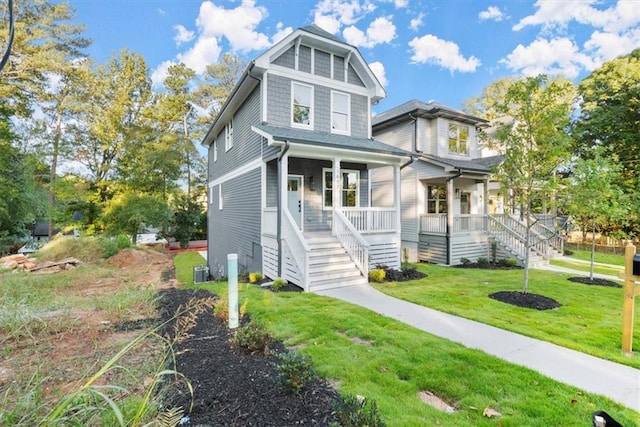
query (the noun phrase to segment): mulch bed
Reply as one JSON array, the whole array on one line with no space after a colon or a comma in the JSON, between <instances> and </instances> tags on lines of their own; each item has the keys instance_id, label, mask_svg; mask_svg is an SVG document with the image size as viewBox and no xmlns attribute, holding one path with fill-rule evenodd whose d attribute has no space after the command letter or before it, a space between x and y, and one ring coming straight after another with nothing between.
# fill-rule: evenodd
<instances>
[{"instance_id":1,"label":"mulch bed","mask_svg":"<svg viewBox=\"0 0 640 427\"><path fill-rule=\"evenodd\" d=\"M489 295L490 298L513 305L525 308L540 310L548 310L558 308L563 305L551 298L540 295L529 293L524 293L517 291L500 291Z\"/></svg>"},{"instance_id":2,"label":"mulch bed","mask_svg":"<svg viewBox=\"0 0 640 427\"><path fill-rule=\"evenodd\" d=\"M426 274L419 271L414 267L410 268L395 269L384 266L378 266L377 268L383 269L385 272L385 282L399 282L420 279L428 276Z\"/></svg>"},{"instance_id":3,"label":"mulch bed","mask_svg":"<svg viewBox=\"0 0 640 427\"><path fill-rule=\"evenodd\" d=\"M587 285L592 285L609 287L622 288L623 286L619 283L610 280L599 278L595 278L591 279L588 277L571 277L567 279L572 282L579 283Z\"/></svg>"},{"instance_id":4,"label":"mulch bed","mask_svg":"<svg viewBox=\"0 0 640 427\"><path fill-rule=\"evenodd\" d=\"M197 316L186 338L174 344L177 371L186 377L193 388L193 398L184 385L174 386L165 391L167 407L183 407L188 418L182 425L233 426L297 426L301 425L326 426L339 420L333 410L336 403L342 401L340 395L324 380L317 380L296 394L279 383L275 364L278 359L272 354L245 354L232 347L229 341L233 334L227 327L226 323L212 315L212 309L207 309ZM160 320L165 321L172 318L177 311L193 300L204 300L218 297L205 290L169 289L162 291L159 306ZM161 332L173 340L175 321ZM269 347L276 351L286 351L282 343L275 343Z\"/></svg>"}]
</instances>

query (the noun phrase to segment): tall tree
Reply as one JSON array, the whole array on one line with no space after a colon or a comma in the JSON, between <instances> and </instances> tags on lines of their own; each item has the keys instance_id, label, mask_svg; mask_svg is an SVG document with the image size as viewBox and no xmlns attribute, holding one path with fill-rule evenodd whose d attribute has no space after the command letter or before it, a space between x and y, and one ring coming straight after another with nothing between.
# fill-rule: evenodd
<instances>
[{"instance_id":1,"label":"tall tree","mask_svg":"<svg viewBox=\"0 0 640 427\"><path fill-rule=\"evenodd\" d=\"M542 75L537 77L522 78L512 81L499 91L500 95L485 105L492 105L491 113L496 117L507 117L511 120L496 120L495 143L504 150L504 160L497 169L495 176L505 189L511 192L526 224L524 273L522 291L527 294L529 279L529 260L530 250L535 243L532 230L536 220L532 215L534 206L549 201L557 185L556 170L569 159L572 140L566 132L568 127L576 90L571 82L561 79L552 79Z\"/></svg>"},{"instance_id":2,"label":"tall tree","mask_svg":"<svg viewBox=\"0 0 640 427\"><path fill-rule=\"evenodd\" d=\"M615 153L623 167L621 185L626 194L635 198L635 204L638 209L634 210L633 218L635 223L628 231L637 234L640 227L640 218L637 213L640 208L640 199L638 190L640 183L640 49L635 49L630 54L608 61L579 84L578 91L582 101L580 112L573 131L577 144L577 151L589 156L589 148L595 145L602 145L610 155Z\"/></svg>"},{"instance_id":3,"label":"tall tree","mask_svg":"<svg viewBox=\"0 0 640 427\"><path fill-rule=\"evenodd\" d=\"M590 150L590 155L578 159L569 178L569 186L570 190L568 200L565 209L580 226L584 230L590 230L592 234L590 273L589 277L592 281L594 277L595 233L611 223L619 223L625 220L629 208L621 188L619 187L620 175L623 169L616 156L607 157L603 147L597 146Z\"/></svg>"},{"instance_id":4,"label":"tall tree","mask_svg":"<svg viewBox=\"0 0 640 427\"><path fill-rule=\"evenodd\" d=\"M202 115L200 123L209 123L216 118L222 107L231 93L246 66L246 61L233 54L227 53L223 55L218 63L208 65L202 77L198 90L195 91L195 102L209 113L206 115Z\"/></svg>"}]
</instances>

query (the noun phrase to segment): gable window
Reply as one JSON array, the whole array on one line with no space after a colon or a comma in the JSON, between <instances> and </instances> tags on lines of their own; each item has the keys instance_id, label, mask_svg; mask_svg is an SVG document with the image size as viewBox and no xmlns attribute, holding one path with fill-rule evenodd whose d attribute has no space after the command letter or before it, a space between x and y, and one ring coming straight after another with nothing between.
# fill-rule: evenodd
<instances>
[{"instance_id":1,"label":"gable window","mask_svg":"<svg viewBox=\"0 0 640 427\"><path fill-rule=\"evenodd\" d=\"M454 123L449 123L448 137L449 145L449 153L458 154L468 154L468 143L469 131L468 126L466 126Z\"/></svg>"},{"instance_id":2,"label":"gable window","mask_svg":"<svg viewBox=\"0 0 640 427\"><path fill-rule=\"evenodd\" d=\"M427 213L438 213L442 214L447 212L447 194L445 186L429 185L427 189Z\"/></svg>"},{"instance_id":3,"label":"gable window","mask_svg":"<svg viewBox=\"0 0 640 427\"><path fill-rule=\"evenodd\" d=\"M292 85L292 126L296 127L311 128L313 127L313 87L299 83L293 82Z\"/></svg>"},{"instance_id":4,"label":"gable window","mask_svg":"<svg viewBox=\"0 0 640 427\"><path fill-rule=\"evenodd\" d=\"M342 170L342 207L359 207L359 191L360 171L356 170ZM323 208L331 208L333 205L333 173L332 169L323 168Z\"/></svg>"},{"instance_id":5,"label":"gable window","mask_svg":"<svg viewBox=\"0 0 640 427\"><path fill-rule=\"evenodd\" d=\"M230 150L233 146L233 132L234 134L233 125L233 119L232 117L225 127L225 152Z\"/></svg>"},{"instance_id":6,"label":"gable window","mask_svg":"<svg viewBox=\"0 0 640 427\"><path fill-rule=\"evenodd\" d=\"M217 141L215 141L214 140L212 149L213 153L213 162L217 162L218 152L218 150Z\"/></svg>"},{"instance_id":7,"label":"gable window","mask_svg":"<svg viewBox=\"0 0 640 427\"><path fill-rule=\"evenodd\" d=\"M332 132L341 134L350 135L350 97L348 94L332 91L331 105L331 120Z\"/></svg>"}]
</instances>

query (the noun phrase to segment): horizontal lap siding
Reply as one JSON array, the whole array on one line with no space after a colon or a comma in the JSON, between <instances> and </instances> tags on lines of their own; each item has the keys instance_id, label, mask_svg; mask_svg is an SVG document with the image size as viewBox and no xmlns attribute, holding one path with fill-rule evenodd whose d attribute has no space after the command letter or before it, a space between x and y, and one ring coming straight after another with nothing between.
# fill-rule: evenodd
<instances>
[{"instance_id":1,"label":"horizontal lap siding","mask_svg":"<svg viewBox=\"0 0 640 427\"><path fill-rule=\"evenodd\" d=\"M419 260L439 264L447 264L447 246L446 237L444 236L427 235L421 234L419 237L418 250Z\"/></svg>"},{"instance_id":2,"label":"horizontal lap siding","mask_svg":"<svg viewBox=\"0 0 640 427\"><path fill-rule=\"evenodd\" d=\"M487 234L483 232L479 232L477 233L471 233L463 235L457 234L452 237L452 246L451 261L452 265L461 264L461 259L464 258L468 259L473 262L477 261L478 258L485 258L489 259L490 253L490 245Z\"/></svg>"}]
</instances>

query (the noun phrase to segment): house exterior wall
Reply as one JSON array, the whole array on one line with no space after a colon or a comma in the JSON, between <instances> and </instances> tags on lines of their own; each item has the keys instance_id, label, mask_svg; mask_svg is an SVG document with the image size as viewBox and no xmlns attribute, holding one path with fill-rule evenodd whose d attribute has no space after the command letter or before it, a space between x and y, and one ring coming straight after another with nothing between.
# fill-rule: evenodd
<instances>
[{"instance_id":1,"label":"house exterior wall","mask_svg":"<svg viewBox=\"0 0 640 427\"><path fill-rule=\"evenodd\" d=\"M468 159L478 158L480 154L478 148L478 144L475 126L458 123L468 127L468 153L465 155L461 155L449 152L449 137L448 139L449 124L457 122L441 118L434 119L435 133L435 140L437 145L435 155L445 158Z\"/></svg>"}]
</instances>

